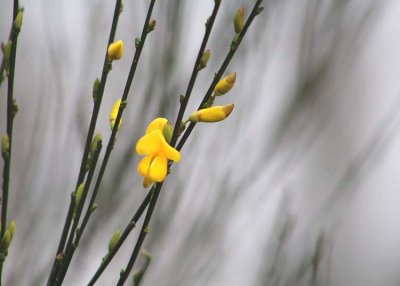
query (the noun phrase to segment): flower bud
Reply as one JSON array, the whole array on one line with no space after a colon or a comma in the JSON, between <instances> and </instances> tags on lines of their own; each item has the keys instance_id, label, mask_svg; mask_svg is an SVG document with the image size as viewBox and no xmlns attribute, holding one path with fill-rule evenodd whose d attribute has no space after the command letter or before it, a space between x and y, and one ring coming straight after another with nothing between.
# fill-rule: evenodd
<instances>
[{"instance_id":1,"label":"flower bud","mask_svg":"<svg viewBox=\"0 0 400 286\"><path fill-rule=\"evenodd\" d=\"M6 253L8 249L11 242L11 235L9 231L10 230L6 230L0 244L0 252L2 253Z\"/></svg>"},{"instance_id":2,"label":"flower bud","mask_svg":"<svg viewBox=\"0 0 400 286\"><path fill-rule=\"evenodd\" d=\"M98 101L97 100L100 89L100 80L97 78L96 78L93 84L93 89L92 94L94 102Z\"/></svg>"},{"instance_id":3,"label":"flower bud","mask_svg":"<svg viewBox=\"0 0 400 286\"><path fill-rule=\"evenodd\" d=\"M22 26L23 20L23 11L21 8L18 12L13 24L15 29L16 29L17 32L20 32Z\"/></svg>"},{"instance_id":4,"label":"flower bud","mask_svg":"<svg viewBox=\"0 0 400 286\"><path fill-rule=\"evenodd\" d=\"M4 62L8 65L9 65L10 61L12 46L12 42L10 41L6 42L8 43L2 44L2 50L4 57Z\"/></svg>"},{"instance_id":5,"label":"flower bud","mask_svg":"<svg viewBox=\"0 0 400 286\"><path fill-rule=\"evenodd\" d=\"M75 193L75 204L74 213L76 213L76 212L79 207L83 193L83 192L85 188L85 184L83 183L81 183L78 187Z\"/></svg>"},{"instance_id":6,"label":"flower bud","mask_svg":"<svg viewBox=\"0 0 400 286\"><path fill-rule=\"evenodd\" d=\"M221 121L225 119L229 116L232 111L234 107L234 104L227 104L229 105L221 106L216 106L208 108L202 109L192 113L189 117L189 121L194 122L216 122Z\"/></svg>"},{"instance_id":7,"label":"flower bud","mask_svg":"<svg viewBox=\"0 0 400 286\"><path fill-rule=\"evenodd\" d=\"M8 157L9 155L10 143L8 134L4 134L2 137L2 144L1 149L3 157L4 158Z\"/></svg>"},{"instance_id":8,"label":"flower bud","mask_svg":"<svg viewBox=\"0 0 400 286\"><path fill-rule=\"evenodd\" d=\"M147 28L147 33L149 33L153 31L155 29L156 25L156 20L152 19L154 20L150 20Z\"/></svg>"},{"instance_id":9,"label":"flower bud","mask_svg":"<svg viewBox=\"0 0 400 286\"><path fill-rule=\"evenodd\" d=\"M232 73L219 81L215 87L214 91L217 96L220 96L226 93L232 89L235 83L236 79L236 73Z\"/></svg>"},{"instance_id":10,"label":"flower bud","mask_svg":"<svg viewBox=\"0 0 400 286\"><path fill-rule=\"evenodd\" d=\"M102 135L99 133L98 132L92 141L90 148L90 155L93 156L94 156L95 153L101 149L102 145Z\"/></svg>"},{"instance_id":11,"label":"flower bud","mask_svg":"<svg viewBox=\"0 0 400 286\"><path fill-rule=\"evenodd\" d=\"M240 7L236 12L234 16L234 29L236 34L240 34L244 26L244 8L242 7Z\"/></svg>"},{"instance_id":12,"label":"flower bud","mask_svg":"<svg viewBox=\"0 0 400 286\"><path fill-rule=\"evenodd\" d=\"M16 225L15 221L12 221L9 223L8 230L10 233L10 240L12 240L16 229Z\"/></svg>"},{"instance_id":13,"label":"flower bud","mask_svg":"<svg viewBox=\"0 0 400 286\"><path fill-rule=\"evenodd\" d=\"M119 231L115 231L112 236L109 242L108 248L109 252L113 251L117 244L121 236L121 232Z\"/></svg>"},{"instance_id":14,"label":"flower bud","mask_svg":"<svg viewBox=\"0 0 400 286\"><path fill-rule=\"evenodd\" d=\"M198 66L198 70L200 70L206 67L208 62L210 58L210 49L207 49L203 54L200 61Z\"/></svg>"},{"instance_id":15,"label":"flower bud","mask_svg":"<svg viewBox=\"0 0 400 286\"><path fill-rule=\"evenodd\" d=\"M119 40L119 41L111 43L108 48L108 55L109 59L114 60L118 60L123 57L124 51L124 45L122 40Z\"/></svg>"},{"instance_id":16,"label":"flower bud","mask_svg":"<svg viewBox=\"0 0 400 286\"><path fill-rule=\"evenodd\" d=\"M121 99L118 99L115 103L110 114L110 122L111 130L113 130L114 126L118 113L121 103ZM122 117L119 123L118 130L120 129L122 122Z\"/></svg>"}]
</instances>

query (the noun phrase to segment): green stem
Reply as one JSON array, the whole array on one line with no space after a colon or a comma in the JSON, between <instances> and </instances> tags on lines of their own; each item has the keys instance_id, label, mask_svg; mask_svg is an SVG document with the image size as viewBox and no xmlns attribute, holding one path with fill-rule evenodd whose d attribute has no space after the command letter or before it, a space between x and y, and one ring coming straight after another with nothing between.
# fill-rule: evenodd
<instances>
[{"instance_id":1,"label":"green stem","mask_svg":"<svg viewBox=\"0 0 400 286\"><path fill-rule=\"evenodd\" d=\"M82 158L79 174L75 190L83 181L85 174L85 170L91 142L93 137L102 100L105 86L109 69L109 65L107 53L108 47L114 40L119 17L120 14L121 0L116 0L114 12L111 29L107 46L104 61L99 91L96 100L94 104L90 123L88 133L86 140L84 152ZM63 231L60 239L56 254L56 257L64 252L64 248L71 225L72 220L73 202L71 201L64 225ZM53 265L47 284L48 286L53 285L54 279L57 273L55 273L57 269L56 265L57 263L57 259L55 259Z\"/></svg>"},{"instance_id":2,"label":"green stem","mask_svg":"<svg viewBox=\"0 0 400 286\"><path fill-rule=\"evenodd\" d=\"M198 108L198 110L202 108L204 104L208 101L212 94L216 85L223 75L226 69L238 48L247 31L255 17L261 12L259 10L262 0L257 0L240 34L236 36L232 42L230 49L226 57L217 73L215 75L214 79L211 84L201 103ZM180 151L191 133L196 124L192 122L185 131L177 146L177 150Z\"/></svg>"},{"instance_id":3,"label":"green stem","mask_svg":"<svg viewBox=\"0 0 400 286\"><path fill-rule=\"evenodd\" d=\"M143 213L150 201L156 185L154 183L152 190L150 190L146 197L143 201L138 209L124 230L121 236L113 250L108 253L95 273L88 284L88 286L93 286L98 279L111 261L130 233L135 227L137 222Z\"/></svg>"},{"instance_id":4,"label":"green stem","mask_svg":"<svg viewBox=\"0 0 400 286\"><path fill-rule=\"evenodd\" d=\"M77 245L73 243L74 236L81 236L80 230L78 227L79 220L81 215L86 198L88 193L89 187L93 177L96 165L101 150L101 146L102 145L98 144L96 151L93 156L92 160L82 195L78 208L76 209L75 216L73 219L72 231L67 243L64 260L62 262L60 271L56 278L56 285L61 285L64 279ZM89 205L88 209L91 209L91 205Z\"/></svg>"},{"instance_id":5,"label":"green stem","mask_svg":"<svg viewBox=\"0 0 400 286\"><path fill-rule=\"evenodd\" d=\"M206 28L204 36L197 56L189 82L185 95L182 102L181 101L180 107L175 124L173 135L171 141L171 146L174 147L176 143L180 129L180 125L182 121L189 99L195 83L199 70L198 68L202 57L204 53L212 28L220 6L221 1L215 1L215 3L212 14L206 23Z\"/></svg>"},{"instance_id":6,"label":"green stem","mask_svg":"<svg viewBox=\"0 0 400 286\"><path fill-rule=\"evenodd\" d=\"M86 225L91 215L92 211L91 209L97 196L109 159L115 143L119 124L122 117L123 110L125 106L121 103L113 129L108 142L106 150L95 185L91 199L84 217L82 224ZM139 44L136 49L134 57L128 77L121 101L126 103L130 88L132 84L142 50L147 37L149 24L155 1L156 0L152 0L150 4ZM65 265L59 277L57 277L58 284L63 281L65 275L76 246L72 244L74 235L74 230L77 226L75 222L74 223L68 241L66 249L66 256ZM84 229L80 228L80 236L82 236ZM88 182L85 188L89 187L90 182ZM104 91L104 87L100 90Z\"/></svg>"},{"instance_id":7,"label":"green stem","mask_svg":"<svg viewBox=\"0 0 400 286\"><path fill-rule=\"evenodd\" d=\"M19 5L18 0L14 0L13 14L12 29L12 34L11 38L12 44L10 58L10 71L8 76L7 105L7 134L9 138L9 146L8 155L4 157L3 182L3 188L1 206L1 223L0 238L3 238L4 234L6 230L7 220L7 215L8 199L10 180L11 163L13 126L13 120L15 115L13 94L14 86L15 65L16 61L17 40L19 34L19 30L15 29L14 22L16 18L18 13ZM4 261L0 266L0 286L2 285L2 273Z\"/></svg>"},{"instance_id":8,"label":"green stem","mask_svg":"<svg viewBox=\"0 0 400 286\"><path fill-rule=\"evenodd\" d=\"M117 286L122 286L126 281L133 267L139 253L142 245L146 236L149 231L149 223L156 205L157 201L163 182L159 183L157 183L155 188L154 193L151 199L150 204L143 223L141 231L130 259L124 271L121 273L120 278L117 284Z\"/></svg>"}]
</instances>

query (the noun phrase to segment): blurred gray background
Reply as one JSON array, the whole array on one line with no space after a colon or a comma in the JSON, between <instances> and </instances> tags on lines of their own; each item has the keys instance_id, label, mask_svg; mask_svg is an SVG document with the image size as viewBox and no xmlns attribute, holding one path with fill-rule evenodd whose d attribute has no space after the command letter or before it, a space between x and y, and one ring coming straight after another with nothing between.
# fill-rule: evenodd
<instances>
[{"instance_id":1,"label":"blurred gray background","mask_svg":"<svg viewBox=\"0 0 400 286\"><path fill-rule=\"evenodd\" d=\"M400 2L395 0L264 0L265 10L254 22L226 73L237 71L237 83L231 92L218 100L217 104L235 103L235 109L227 121L215 124L198 124L182 152L182 160L174 166L164 186L145 246L154 257L142 285L186 285L333 285L400 285L398 266L400 262L400 178L399 173L400 147L400 24ZM91 88L94 79L100 76L115 1L61 1L41 0L20 2L25 8L23 28L18 42L15 90L20 109L15 119L9 218L17 222L17 230L5 266L5 285L43 285L48 276L68 207L70 194L75 186L92 108ZM185 92L192 68L204 31L204 24L212 9L213 1L167 0L156 3L154 15L158 25L148 38L130 94L123 124L97 200L98 208L89 224L66 278L65 285L86 285L106 253L109 238L116 229L123 229L146 194L136 168L140 158L134 152L135 143L153 118L162 116L174 121L179 104L179 95ZM106 139L110 135L108 115L115 100L121 96L134 52L134 38L139 36L149 1L125 1L116 37L125 41L125 57L114 65L107 82L97 129ZM209 45L213 55L208 66L198 77L187 114L196 108L228 50L233 33L232 16L240 4L246 8L246 16L255 1L223 1ZM97 285L114 285L128 260L137 234L136 230L99 281ZM9 34L12 10L11 1L0 1L0 40L5 41ZM0 89L0 132L5 133L6 82Z\"/></svg>"}]
</instances>

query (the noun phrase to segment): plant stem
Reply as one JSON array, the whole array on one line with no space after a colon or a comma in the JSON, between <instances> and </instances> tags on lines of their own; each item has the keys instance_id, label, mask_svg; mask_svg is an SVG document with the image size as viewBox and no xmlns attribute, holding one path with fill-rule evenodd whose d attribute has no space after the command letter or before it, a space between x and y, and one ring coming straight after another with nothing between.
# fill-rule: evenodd
<instances>
[{"instance_id":1,"label":"plant stem","mask_svg":"<svg viewBox=\"0 0 400 286\"><path fill-rule=\"evenodd\" d=\"M123 110L125 106L121 103L113 129L108 142L106 150L96 182L92 196L83 220L82 225L86 225L91 215L92 211L91 209L97 196L110 156L115 144L118 127L122 117ZM121 101L126 104L126 102L138 64L141 53L148 34L148 28L155 1L156 0L152 0L149 6L141 37L140 42L136 49L134 57L122 97ZM71 230L66 248L65 263L62 271L59 277L57 277L57 285L61 285L71 260L74 252L77 245L73 245L73 240L79 219L76 219ZM81 166L82 176L82 180L84 177L84 168L86 164L86 159L85 164ZM85 153L83 158L87 158L90 146L90 141L89 143L86 155ZM88 181L85 186L85 189L89 187L91 181ZM79 236L82 236L84 228L80 228L80 232ZM100 90L104 91L104 85ZM91 134L93 137L94 129Z\"/></svg>"},{"instance_id":2,"label":"plant stem","mask_svg":"<svg viewBox=\"0 0 400 286\"><path fill-rule=\"evenodd\" d=\"M1 221L0 240L4 236L6 229L7 223L7 219L8 197L10 185L10 179L12 146L12 142L13 120L15 115L13 94L16 57L17 42L19 31L15 28L14 23L18 13L19 5L18 0L14 0L12 28L11 31L11 42L12 42L10 58L10 68L8 77L7 96L7 124L6 131L9 138L9 144L8 155L4 157L3 182L3 186L1 204ZM2 260L0 264L0 286L2 285L2 275L4 260Z\"/></svg>"},{"instance_id":3,"label":"plant stem","mask_svg":"<svg viewBox=\"0 0 400 286\"><path fill-rule=\"evenodd\" d=\"M90 146L93 136L102 100L105 86L109 69L107 50L109 45L114 41L116 30L120 13L121 4L121 0L116 0L114 12L111 29L105 55L99 91L93 107L93 109L84 151L82 158L80 169L76 186L75 190L83 181L86 172L85 172ZM59 243L56 254L56 256L63 253L65 244L70 228L72 220L73 201L71 201L66 218L62 234ZM57 259L55 259L53 265L47 284L48 286L52 285L51 280L52 282L57 274L56 272L57 268Z\"/></svg>"},{"instance_id":4,"label":"plant stem","mask_svg":"<svg viewBox=\"0 0 400 286\"><path fill-rule=\"evenodd\" d=\"M56 285L61 285L65 276L71 261L77 245L73 244L74 236L80 236L80 231L78 228L78 224L88 192L91 181L93 177L96 165L101 149L101 145L98 143L97 149L93 156L92 160L88 174L85 184L81 199L79 205L76 210L76 200L74 203L76 211L73 220L72 230L67 244L66 249L65 256L62 262L60 271L56 278ZM88 209L91 209L91 205L89 205Z\"/></svg>"},{"instance_id":5,"label":"plant stem","mask_svg":"<svg viewBox=\"0 0 400 286\"><path fill-rule=\"evenodd\" d=\"M195 82L199 71L198 67L199 67L200 62L205 50L212 28L220 6L221 1L215 1L215 2L212 14L209 18L206 23L206 28L204 36L197 56L193 69L192 73L185 95L182 102L181 101L180 107L175 124L173 134L171 141L171 146L174 147L176 143L181 124L184 114L186 108Z\"/></svg>"},{"instance_id":6,"label":"plant stem","mask_svg":"<svg viewBox=\"0 0 400 286\"><path fill-rule=\"evenodd\" d=\"M95 273L88 284L88 286L93 286L98 279L111 261L130 233L135 227L137 222L143 213L150 201L156 185L153 185L153 188L149 191L147 195L134 215L124 230L114 249L107 254L96 272Z\"/></svg>"},{"instance_id":7,"label":"plant stem","mask_svg":"<svg viewBox=\"0 0 400 286\"><path fill-rule=\"evenodd\" d=\"M120 278L117 284L117 286L122 286L126 281L133 267L139 253L142 245L146 236L149 231L149 223L155 207L163 182L159 183L157 183L155 188L154 193L151 199L150 204L143 223L141 231L130 259L124 271L121 273Z\"/></svg>"},{"instance_id":8,"label":"plant stem","mask_svg":"<svg viewBox=\"0 0 400 286\"><path fill-rule=\"evenodd\" d=\"M216 85L223 75L226 69L238 48L247 31L255 17L261 12L259 10L262 0L257 0L240 34L235 37L232 43L229 51L227 55L220 68L216 74L210 86L201 103L198 108L198 110L203 108L204 105L208 100L212 94ZM188 127L185 131L182 137L177 146L177 150L180 151L191 133L196 123L191 122Z\"/></svg>"}]
</instances>

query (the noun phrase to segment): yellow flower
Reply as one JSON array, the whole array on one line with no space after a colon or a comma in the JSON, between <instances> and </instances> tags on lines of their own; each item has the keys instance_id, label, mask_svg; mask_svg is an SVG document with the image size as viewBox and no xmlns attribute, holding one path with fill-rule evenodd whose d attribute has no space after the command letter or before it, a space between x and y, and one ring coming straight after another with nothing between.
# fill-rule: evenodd
<instances>
[{"instance_id":1,"label":"yellow flower","mask_svg":"<svg viewBox=\"0 0 400 286\"><path fill-rule=\"evenodd\" d=\"M108 48L108 57L112 60L118 60L123 57L124 51L124 45L122 40L119 40L119 41L111 43Z\"/></svg>"},{"instance_id":2,"label":"yellow flower","mask_svg":"<svg viewBox=\"0 0 400 286\"><path fill-rule=\"evenodd\" d=\"M232 89L235 83L236 79L236 73L232 73L219 81L215 87L214 91L217 96L220 96L226 93Z\"/></svg>"},{"instance_id":3,"label":"yellow flower","mask_svg":"<svg viewBox=\"0 0 400 286\"><path fill-rule=\"evenodd\" d=\"M110 122L111 130L113 130L114 126L117 116L121 103L121 99L118 99L115 103L110 114ZM120 129L122 122L122 117L119 123L118 130Z\"/></svg>"},{"instance_id":4,"label":"yellow flower","mask_svg":"<svg viewBox=\"0 0 400 286\"><path fill-rule=\"evenodd\" d=\"M145 135L139 139L136 145L136 151L139 155L143 155L145 156L138 165L138 171L144 178L143 186L146 188L150 186L154 182L162 182L167 175L168 169L168 159L177 162L180 160L180 153L168 144L164 134L165 130L169 128L168 120L164 118L157 118L151 122L147 128Z\"/></svg>"},{"instance_id":5,"label":"yellow flower","mask_svg":"<svg viewBox=\"0 0 400 286\"><path fill-rule=\"evenodd\" d=\"M216 122L221 121L228 117L232 111L234 107L234 104L227 104L229 105L221 106L216 106L208 108L202 109L192 113L189 117L189 121L194 122Z\"/></svg>"}]
</instances>

